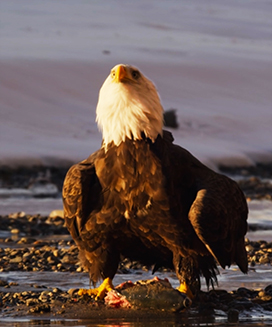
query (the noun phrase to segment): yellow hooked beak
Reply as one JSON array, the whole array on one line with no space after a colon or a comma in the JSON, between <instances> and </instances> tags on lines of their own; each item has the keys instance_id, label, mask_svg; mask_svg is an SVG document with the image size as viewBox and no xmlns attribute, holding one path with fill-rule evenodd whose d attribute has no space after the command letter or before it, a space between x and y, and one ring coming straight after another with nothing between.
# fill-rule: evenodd
<instances>
[{"instance_id":1,"label":"yellow hooked beak","mask_svg":"<svg viewBox=\"0 0 272 327\"><path fill-rule=\"evenodd\" d=\"M128 78L127 70L125 66L123 65L118 65L112 73L113 81L117 83L121 82L126 79Z\"/></svg>"}]
</instances>

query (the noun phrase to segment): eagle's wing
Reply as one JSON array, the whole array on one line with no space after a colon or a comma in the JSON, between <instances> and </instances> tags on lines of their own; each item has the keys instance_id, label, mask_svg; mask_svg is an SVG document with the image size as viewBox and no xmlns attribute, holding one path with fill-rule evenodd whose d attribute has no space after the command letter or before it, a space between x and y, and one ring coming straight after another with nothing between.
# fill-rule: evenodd
<instances>
[{"instance_id":1,"label":"eagle's wing","mask_svg":"<svg viewBox=\"0 0 272 327\"><path fill-rule=\"evenodd\" d=\"M247 256L244 243L244 236L247 231L247 225L248 207L243 193L236 182L225 176L214 172L204 165L186 150L172 143L173 140L169 139L169 133L164 132L164 140L168 139L168 151L170 151L170 160L176 175L174 177L175 183L182 185L179 190L193 190L191 199L185 200L186 194L182 194L181 200L183 208L188 206L188 217L198 237L205 245L210 252L217 260L222 267L230 266L234 261L239 266L242 272L247 272Z\"/></svg>"},{"instance_id":2,"label":"eagle's wing","mask_svg":"<svg viewBox=\"0 0 272 327\"><path fill-rule=\"evenodd\" d=\"M87 222L91 212L99 206L99 196L101 192L101 187L95 171L94 162L96 156L96 152L91 156L78 164L73 165L68 171L64 181L63 190L63 197L64 215L67 227L73 239L75 240L79 247L83 248L86 246L86 242L82 242L82 232Z\"/></svg>"},{"instance_id":3,"label":"eagle's wing","mask_svg":"<svg viewBox=\"0 0 272 327\"><path fill-rule=\"evenodd\" d=\"M196 175L197 195L190 209L188 216L195 230L197 235L220 264L224 268L235 262L240 268L243 273L247 272L247 256L244 243L244 236L247 231L247 220L248 210L246 201L244 195L236 182L225 176L216 173L203 166L197 169Z\"/></svg>"}]
</instances>

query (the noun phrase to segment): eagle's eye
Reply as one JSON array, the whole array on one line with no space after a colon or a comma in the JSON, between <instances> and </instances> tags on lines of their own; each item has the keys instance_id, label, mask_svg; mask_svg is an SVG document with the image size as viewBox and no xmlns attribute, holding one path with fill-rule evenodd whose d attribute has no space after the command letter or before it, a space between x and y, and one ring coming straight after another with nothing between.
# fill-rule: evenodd
<instances>
[{"instance_id":1,"label":"eagle's eye","mask_svg":"<svg viewBox=\"0 0 272 327\"><path fill-rule=\"evenodd\" d=\"M115 78L115 71L113 69L111 72L111 77L114 78Z\"/></svg>"},{"instance_id":2,"label":"eagle's eye","mask_svg":"<svg viewBox=\"0 0 272 327\"><path fill-rule=\"evenodd\" d=\"M133 79L137 80L140 76L140 72L137 70L133 70L131 74L133 78Z\"/></svg>"}]
</instances>

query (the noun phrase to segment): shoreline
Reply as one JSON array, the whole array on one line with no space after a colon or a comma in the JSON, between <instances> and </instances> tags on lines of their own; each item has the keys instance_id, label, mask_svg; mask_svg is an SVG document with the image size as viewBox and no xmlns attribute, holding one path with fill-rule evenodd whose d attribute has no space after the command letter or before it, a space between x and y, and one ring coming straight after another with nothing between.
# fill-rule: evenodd
<instances>
[{"instance_id":1,"label":"shoreline","mask_svg":"<svg viewBox=\"0 0 272 327\"><path fill-rule=\"evenodd\" d=\"M63 166L53 166L35 165L30 167L26 166L20 166L16 168L8 166L0 166L0 189L6 188L7 189L17 188L28 189L32 184L41 183L41 185L45 185L48 183L55 185L60 195L62 190L63 181L67 172L71 166L70 164ZM237 167L219 165L218 172L236 180L248 199L263 199L272 200L272 184L270 180L272 175L272 162L270 163L257 163L257 165Z\"/></svg>"}]
</instances>

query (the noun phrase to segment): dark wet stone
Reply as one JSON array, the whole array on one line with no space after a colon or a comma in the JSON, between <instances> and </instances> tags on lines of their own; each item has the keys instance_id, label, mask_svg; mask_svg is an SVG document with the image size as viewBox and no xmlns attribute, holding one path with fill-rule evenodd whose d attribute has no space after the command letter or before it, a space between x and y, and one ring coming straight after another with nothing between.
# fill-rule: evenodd
<instances>
[{"instance_id":1,"label":"dark wet stone","mask_svg":"<svg viewBox=\"0 0 272 327\"><path fill-rule=\"evenodd\" d=\"M271 295L272 297L272 284L269 285L264 289L266 294Z\"/></svg>"},{"instance_id":2,"label":"dark wet stone","mask_svg":"<svg viewBox=\"0 0 272 327\"><path fill-rule=\"evenodd\" d=\"M126 296L127 300L134 306L138 308L145 308L161 310L177 312L191 305L191 301L186 296L186 295L172 288L165 286L160 283L150 283L148 284L138 284L120 291L119 291L122 295Z\"/></svg>"},{"instance_id":3,"label":"dark wet stone","mask_svg":"<svg viewBox=\"0 0 272 327\"><path fill-rule=\"evenodd\" d=\"M230 309L228 312L228 322L233 323L237 323L239 320L239 311L235 309Z\"/></svg>"},{"instance_id":4,"label":"dark wet stone","mask_svg":"<svg viewBox=\"0 0 272 327\"><path fill-rule=\"evenodd\" d=\"M251 293L252 292L248 289L243 287L237 289L237 294L242 297L246 297L250 295Z\"/></svg>"},{"instance_id":5,"label":"dark wet stone","mask_svg":"<svg viewBox=\"0 0 272 327\"><path fill-rule=\"evenodd\" d=\"M7 281L3 280L0 279L0 287L2 287L8 285Z\"/></svg>"},{"instance_id":6,"label":"dark wet stone","mask_svg":"<svg viewBox=\"0 0 272 327\"><path fill-rule=\"evenodd\" d=\"M163 115L164 117L164 125L168 127L174 128L178 128L178 124L176 112L176 109L168 109L170 110L166 110Z\"/></svg>"}]
</instances>

